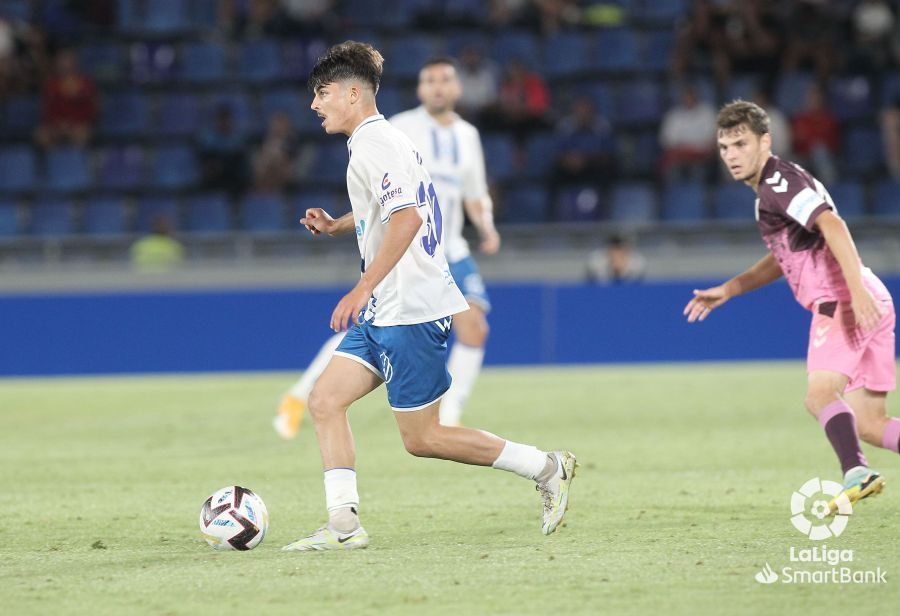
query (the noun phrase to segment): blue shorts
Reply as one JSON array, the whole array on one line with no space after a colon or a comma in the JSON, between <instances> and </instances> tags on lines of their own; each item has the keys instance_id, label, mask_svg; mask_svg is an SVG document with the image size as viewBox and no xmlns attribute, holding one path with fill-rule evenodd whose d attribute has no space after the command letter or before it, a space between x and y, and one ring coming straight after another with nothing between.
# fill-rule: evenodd
<instances>
[{"instance_id":1,"label":"blue shorts","mask_svg":"<svg viewBox=\"0 0 900 616\"><path fill-rule=\"evenodd\" d=\"M446 366L448 351L447 341L450 333L452 317L414 325L376 326L367 321L350 327L334 354L354 360L368 368L385 382L389 403L395 411L414 411L423 409L441 398L450 387L451 378Z\"/></svg>"},{"instance_id":2,"label":"blue shorts","mask_svg":"<svg viewBox=\"0 0 900 616\"><path fill-rule=\"evenodd\" d=\"M482 278L480 274L475 261L470 255L458 261L448 265L452 276L466 299L470 304L475 303L486 313L490 312L491 306L490 301Z\"/></svg>"}]
</instances>

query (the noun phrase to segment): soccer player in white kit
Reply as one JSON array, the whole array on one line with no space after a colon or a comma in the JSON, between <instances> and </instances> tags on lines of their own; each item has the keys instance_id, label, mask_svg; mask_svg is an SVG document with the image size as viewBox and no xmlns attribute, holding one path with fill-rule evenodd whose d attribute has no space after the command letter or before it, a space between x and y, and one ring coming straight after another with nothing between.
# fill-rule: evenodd
<instances>
[{"instance_id":1,"label":"soccer player in white kit","mask_svg":"<svg viewBox=\"0 0 900 616\"><path fill-rule=\"evenodd\" d=\"M493 205L488 190L482 146L478 129L455 114L454 107L462 92L455 63L451 58L439 57L427 61L420 71L417 93L422 106L393 116L389 121L408 136L417 147L432 178L443 212L444 250L453 276L471 307L453 318L453 330L456 337L447 366L454 381L441 403L440 420L445 425L459 426L465 403L481 370L488 331L487 314L490 310L490 301L484 284L463 233L465 212L479 233L481 251L486 254L496 254L501 241L493 222ZM343 337L338 334L326 341L304 374L282 398L274 424L279 434L286 438L293 438L297 432L309 392Z\"/></svg>"},{"instance_id":2,"label":"soccer player in white kit","mask_svg":"<svg viewBox=\"0 0 900 616\"><path fill-rule=\"evenodd\" d=\"M328 49L313 68L308 84L314 95L311 107L320 117L326 133L349 135L347 183L352 212L335 220L321 208L309 208L301 221L312 234L339 235L355 231L362 260L360 281L339 302L331 315L331 329L347 332L314 386L308 402L323 462L328 523L312 533L282 548L288 552L366 548L370 538L360 524L354 442L347 416L348 406L384 383L404 445L411 454L507 470L534 481L543 499L542 533L553 533L566 511L576 458L568 451L546 452L478 430L439 424L439 402L451 385L446 366L447 340L453 316L469 308L449 271L441 240L443 217L437 193L417 149L409 139L378 114L375 98L382 74L383 58L371 45L349 41Z\"/></svg>"}]
</instances>

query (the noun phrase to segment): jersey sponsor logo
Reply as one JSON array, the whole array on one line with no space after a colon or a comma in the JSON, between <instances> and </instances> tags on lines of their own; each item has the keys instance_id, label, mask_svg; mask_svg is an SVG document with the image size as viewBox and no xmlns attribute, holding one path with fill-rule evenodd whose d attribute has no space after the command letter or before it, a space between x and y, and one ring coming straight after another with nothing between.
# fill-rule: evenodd
<instances>
[{"instance_id":1,"label":"jersey sponsor logo","mask_svg":"<svg viewBox=\"0 0 900 616\"><path fill-rule=\"evenodd\" d=\"M383 177L381 187L382 187L382 191L386 191L390 188L391 184L390 180L388 178L389 174L385 173Z\"/></svg>"},{"instance_id":2,"label":"jersey sponsor logo","mask_svg":"<svg viewBox=\"0 0 900 616\"><path fill-rule=\"evenodd\" d=\"M810 187L805 187L793 197L787 209L787 213L801 224L806 225L815 209L825 202L824 198Z\"/></svg>"},{"instance_id":3,"label":"jersey sponsor logo","mask_svg":"<svg viewBox=\"0 0 900 616\"><path fill-rule=\"evenodd\" d=\"M788 187L788 183L787 179L783 177L780 171L776 171L773 176L765 180L767 184L771 185L773 192L778 193L783 193L787 191Z\"/></svg>"},{"instance_id":4,"label":"jersey sponsor logo","mask_svg":"<svg viewBox=\"0 0 900 616\"><path fill-rule=\"evenodd\" d=\"M355 227L355 231L357 236L357 238L362 238L365 232L365 220L361 220Z\"/></svg>"},{"instance_id":5,"label":"jersey sponsor logo","mask_svg":"<svg viewBox=\"0 0 900 616\"><path fill-rule=\"evenodd\" d=\"M402 195L402 187L398 187L393 189L386 190L381 196L379 200L379 205L383 206L389 201Z\"/></svg>"}]
</instances>

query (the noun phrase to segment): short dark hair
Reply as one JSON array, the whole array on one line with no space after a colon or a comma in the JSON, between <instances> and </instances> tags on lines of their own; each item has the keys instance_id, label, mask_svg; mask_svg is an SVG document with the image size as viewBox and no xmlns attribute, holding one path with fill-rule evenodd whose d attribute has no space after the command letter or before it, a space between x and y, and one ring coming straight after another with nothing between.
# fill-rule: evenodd
<instances>
[{"instance_id":1,"label":"short dark hair","mask_svg":"<svg viewBox=\"0 0 900 616\"><path fill-rule=\"evenodd\" d=\"M722 107L717 118L717 129L721 131L728 131L744 124L758 137L770 132L768 114L758 105L752 102L737 99Z\"/></svg>"},{"instance_id":2,"label":"short dark hair","mask_svg":"<svg viewBox=\"0 0 900 616\"><path fill-rule=\"evenodd\" d=\"M443 55L441 56L434 56L428 59L422 66L420 70L423 70L429 67L439 65L448 65L453 67L458 73L459 69L457 60L452 57Z\"/></svg>"},{"instance_id":3,"label":"short dark hair","mask_svg":"<svg viewBox=\"0 0 900 616\"><path fill-rule=\"evenodd\" d=\"M315 91L321 86L338 81L356 78L368 83L372 87L373 93L377 93L380 85L384 59L380 52L368 43L353 41L346 41L329 48L317 61L311 72L307 85L311 91Z\"/></svg>"}]
</instances>

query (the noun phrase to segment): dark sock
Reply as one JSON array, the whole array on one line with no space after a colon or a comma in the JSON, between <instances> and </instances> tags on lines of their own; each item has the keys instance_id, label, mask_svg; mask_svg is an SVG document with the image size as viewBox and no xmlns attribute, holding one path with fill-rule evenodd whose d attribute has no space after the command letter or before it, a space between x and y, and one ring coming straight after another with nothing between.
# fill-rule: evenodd
<instances>
[{"instance_id":1,"label":"dark sock","mask_svg":"<svg viewBox=\"0 0 900 616\"><path fill-rule=\"evenodd\" d=\"M862 452L856 427L855 417L850 406L842 400L836 400L827 406L818 417L819 422L823 427L830 442L839 459L843 473L857 466L868 466L867 460Z\"/></svg>"}]
</instances>

